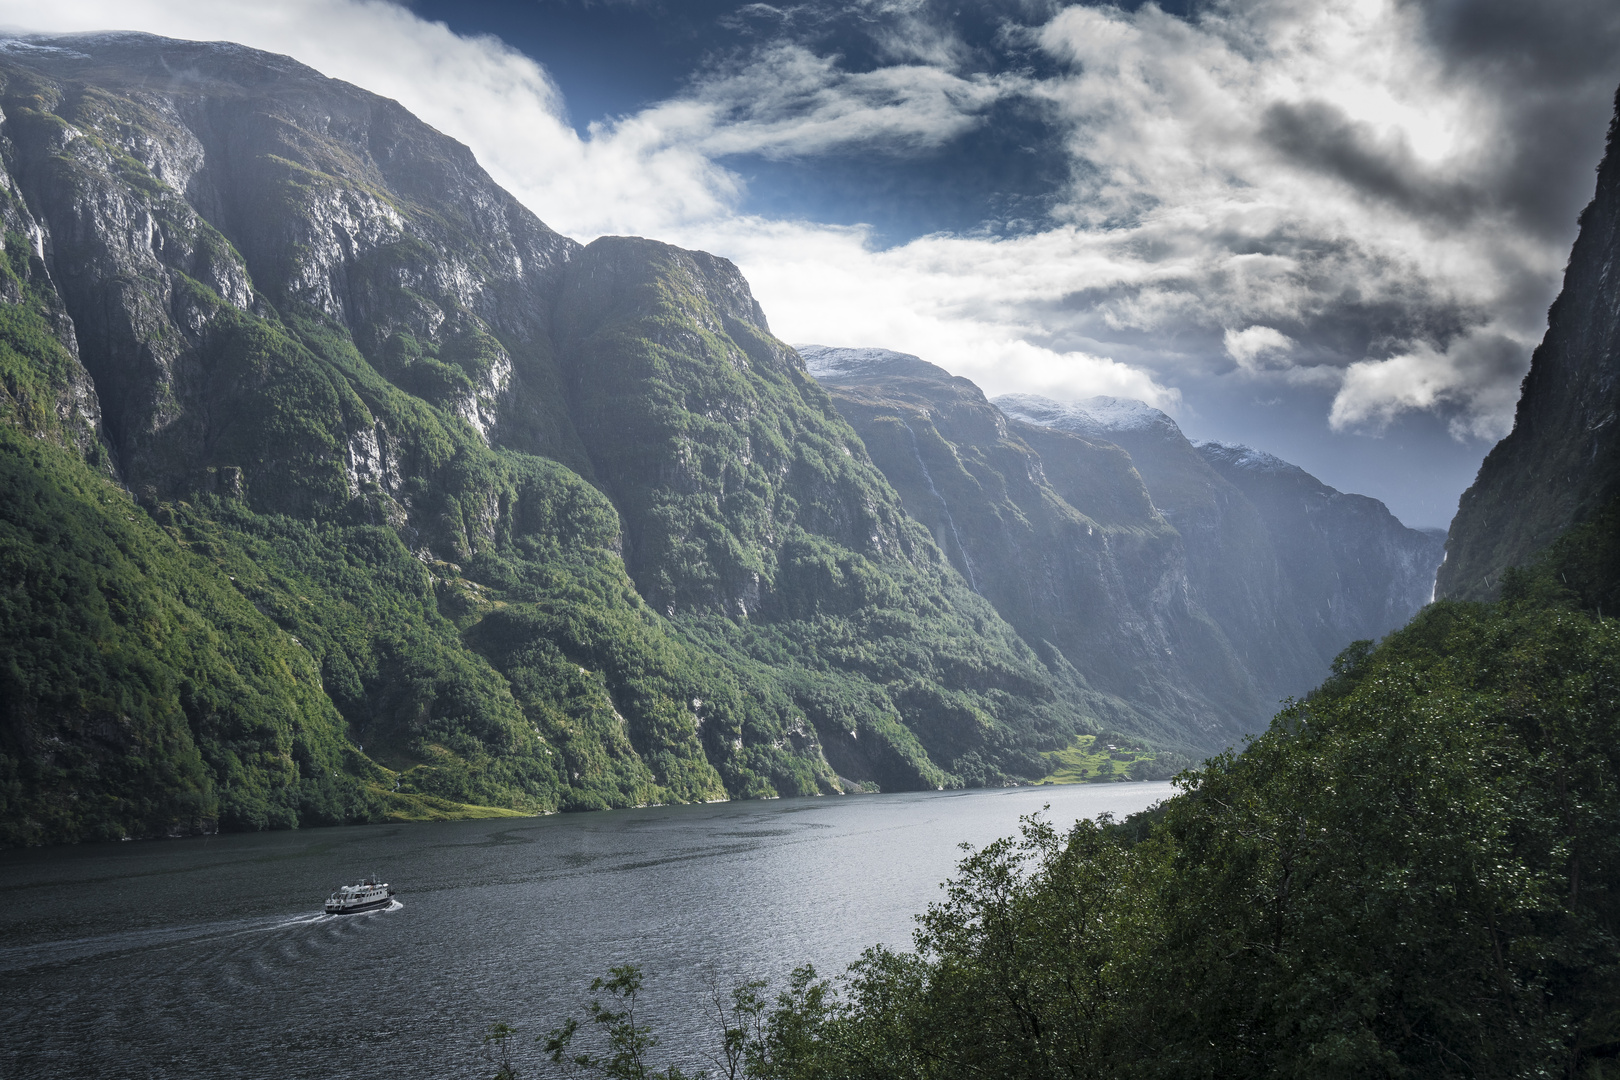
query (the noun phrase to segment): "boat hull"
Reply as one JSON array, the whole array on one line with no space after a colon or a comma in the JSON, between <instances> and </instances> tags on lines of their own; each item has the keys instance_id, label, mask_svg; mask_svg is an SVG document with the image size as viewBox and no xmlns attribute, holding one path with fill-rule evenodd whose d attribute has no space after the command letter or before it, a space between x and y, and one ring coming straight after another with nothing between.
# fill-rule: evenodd
<instances>
[{"instance_id":1,"label":"boat hull","mask_svg":"<svg viewBox=\"0 0 1620 1080\"><path fill-rule=\"evenodd\" d=\"M375 910L388 906L392 901L392 895L380 899L360 904L343 907L328 904L324 909L326 914L338 915L345 914L352 914Z\"/></svg>"}]
</instances>

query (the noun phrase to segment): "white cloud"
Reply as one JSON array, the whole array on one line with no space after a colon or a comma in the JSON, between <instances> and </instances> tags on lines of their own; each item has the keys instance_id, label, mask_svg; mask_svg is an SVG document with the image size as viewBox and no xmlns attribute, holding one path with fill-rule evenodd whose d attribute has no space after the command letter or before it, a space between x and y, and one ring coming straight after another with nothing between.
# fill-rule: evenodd
<instances>
[{"instance_id":1,"label":"white cloud","mask_svg":"<svg viewBox=\"0 0 1620 1080\"><path fill-rule=\"evenodd\" d=\"M1519 395L1515 374L1522 374L1523 343L1487 327L1456 339L1443 349L1422 341L1408 351L1386 359L1363 361L1350 365L1331 408L1330 423L1337 430L1361 427L1382 428L1406 410L1439 410L1448 406L1453 414L1449 422L1454 436L1498 440L1512 428L1513 408Z\"/></svg>"},{"instance_id":2,"label":"white cloud","mask_svg":"<svg viewBox=\"0 0 1620 1080\"><path fill-rule=\"evenodd\" d=\"M1545 276L1558 257L1496 207L1467 201L1473 178L1485 185L1500 147L1494 98L1475 85L1448 80L1442 59L1425 49L1416 7L1368 0L1315 3L1271 2L1218 5L1192 24L1147 6L1132 15L1105 8L1068 8L1046 27L1042 41L1072 69L1046 91L1071 119L1074 154L1094 167L1082 172L1067 210L1090 231L1124 231L1157 269L1175 261L1183 270L1170 280L1145 279L1080 317L1153 333L1256 323L1248 331L1222 332L1224 350L1251 376L1298 345L1264 323L1282 322L1305 334L1333 321L1359 327L1362 352L1317 357L1318 363L1355 367L1353 395L1334 417L1433 407L1442 399L1482 413L1463 430L1500 428L1500 394L1434 395L1430 376L1396 358L1434 354L1441 336L1503 309L1506 293L1523 288L1526 268ZM1539 332L1538 315L1503 329L1522 341Z\"/></svg>"},{"instance_id":3,"label":"white cloud","mask_svg":"<svg viewBox=\"0 0 1620 1080\"><path fill-rule=\"evenodd\" d=\"M909 350L979 383L989 394L1019 391L1075 398L1105 394L1138 398L1171 411L1178 409L1181 395L1146 371L1084 349L1043 340L1046 330L1026 318L1026 305L1060 300L1097 260L1072 229L996 241L939 234L880 252L869 247L865 231L743 219L687 231L683 239L692 245L724 251L745 268L777 334L788 340L857 347L877 342L906 342ZM1056 270L1067 262L1069 273Z\"/></svg>"},{"instance_id":4,"label":"white cloud","mask_svg":"<svg viewBox=\"0 0 1620 1080\"><path fill-rule=\"evenodd\" d=\"M889 66L858 73L843 72L835 59L792 44L779 44L750 59L745 66L703 79L688 98L653 107L637 119L661 128L670 142L688 141L714 156L757 153L770 157L812 156L833 149L899 150L942 145L976 125L983 109L998 99L1025 90L1027 81L1013 76L958 76L936 67L924 65Z\"/></svg>"},{"instance_id":5,"label":"white cloud","mask_svg":"<svg viewBox=\"0 0 1620 1080\"><path fill-rule=\"evenodd\" d=\"M1240 331L1227 328L1223 337L1226 352L1237 364L1240 370L1248 374L1257 374L1268 368L1287 368L1293 366L1289 355L1297 344L1293 339L1270 326L1254 325Z\"/></svg>"},{"instance_id":6,"label":"white cloud","mask_svg":"<svg viewBox=\"0 0 1620 1080\"><path fill-rule=\"evenodd\" d=\"M672 107L655 123L632 118L614 127L610 138L581 139L565 120L561 95L541 66L492 37L465 38L384 0L278 0L274 4L231 0L63 0L44 7L29 0L0 0L0 24L16 31L65 32L136 30L181 38L232 41L291 56L328 75L397 100L428 123L469 145L492 175L557 229L587 239L603 234L641 232L653 235L682 222L713 220L729 213L739 195L736 177L712 163L701 149L666 137L664 125L680 111Z\"/></svg>"}]
</instances>

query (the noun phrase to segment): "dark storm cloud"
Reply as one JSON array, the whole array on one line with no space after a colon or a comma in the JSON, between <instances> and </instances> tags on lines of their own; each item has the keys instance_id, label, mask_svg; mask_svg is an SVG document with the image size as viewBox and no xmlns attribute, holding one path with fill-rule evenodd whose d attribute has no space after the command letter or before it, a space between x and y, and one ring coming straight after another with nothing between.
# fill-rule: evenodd
<instances>
[{"instance_id":1,"label":"dark storm cloud","mask_svg":"<svg viewBox=\"0 0 1620 1080\"><path fill-rule=\"evenodd\" d=\"M1591 179L1620 62L1617 7L1477 3L1394 6L1258 0L1210 4L1179 20L1146 6L1131 15L1070 7L1045 30L1047 43L1070 61L1071 76L1052 92L1070 110L1075 187L1069 208L1090 229L1125 230L1144 269L1071 297L1073 325L1107 355L1127 356L1178 386L1216 358L1187 343L1220 338L1235 377L1280 381L1341 379L1330 415L1334 425L1378 430L1406 409L1446 416L1458 437L1501 435ZM1108 328L1166 342L1165 356L1156 363L1147 349L1109 349Z\"/></svg>"},{"instance_id":2,"label":"dark storm cloud","mask_svg":"<svg viewBox=\"0 0 1620 1080\"><path fill-rule=\"evenodd\" d=\"M1620 9L1609 0L1561 0L1551 3L1530 3L1523 0L1412 0L1412 6L1419 11L1429 39L1443 60L1454 67L1518 79L1532 85L1578 86L1588 81L1593 73L1611 70L1615 61L1614 48L1620 29Z\"/></svg>"},{"instance_id":3,"label":"dark storm cloud","mask_svg":"<svg viewBox=\"0 0 1620 1080\"><path fill-rule=\"evenodd\" d=\"M1261 138L1299 165L1339 178L1351 187L1375 199L1390 201L1411 214L1442 219L1452 225L1462 225L1477 213L1484 195L1472 186L1432 175L1417 162L1409 147L1400 141L1380 140L1370 124L1351 120L1341 108L1319 101L1298 102L1276 102L1265 110L1260 129Z\"/></svg>"},{"instance_id":4,"label":"dark storm cloud","mask_svg":"<svg viewBox=\"0 0 1620 1080\"><path fill-rule=\"evenodd\" d=\"M1425 0L1414 3L1429 42L1452 79L1508 91L1501 94L1503 116L1497 132L1495 196L1527 225L1551 240L1567 238L1574 213L1591 197L1591 175L1586 169L1569 167L1590 160L1595 132L1601 132L1611 109L1620 71L1620 5L1610 0L1559 0L1550 4L1521 0Z\"/></svg>"}]
</instances>

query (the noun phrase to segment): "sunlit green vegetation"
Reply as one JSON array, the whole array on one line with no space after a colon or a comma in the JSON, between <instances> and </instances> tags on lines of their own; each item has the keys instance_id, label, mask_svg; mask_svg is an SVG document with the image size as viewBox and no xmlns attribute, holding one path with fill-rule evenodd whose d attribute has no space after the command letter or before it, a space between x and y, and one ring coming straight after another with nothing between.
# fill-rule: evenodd
<instances>
[{"instance_id":1,"label":"sunlit green vegetation","mask_svg":"<svg viewBox=\"0 0 1620 1080\"><path fill-rule=\"evenodd\" d=\"M194 829L214 820L235 829L371 819L379 811L364 783L375 770L352 753L341 732L341 718L321 690L319 668L306 650L234 588L228 578L174 539L106 478L94 473L73 452L0 426L0 626L0 696L11 713L0 755L0 842L106 838Z\"/></svg>"},{"instance_id":2,"label":"sunlit green vegetation","mask_svg":"<svg viewBox=\"0 0 1620 1080\"><path fill-rule=\"evenodd\" d=\"M109 261L137 339L163 352L165 368L88 355L97 385L67 347L65 304L23 235L28 208L9 196L0 313L0 414L11 481L3 492L5 700L13 718L0 736L0 845L477 813L540 813L689 801L1024 782L1048 771L1040 752L1066 745L1092 721L1028 647L961 580L912 521L827 397L778 341L728 309L731 282L721 261L641 241L605 245L630 295L569 291L555 342L526 324L498 329L451 292L420 292L448 257L489 272L485 248L444 211L389 194L334 142L301 163L271 152L251 213L307 219L338 193L382 201L410 227L350 266L348 287L369 297L368 315L351 326L312 306L282 279L289 266L270 259L254 281L240 250L120 147L129 130L171 122L144 105L94 89L74 98L39 94L16 130L56 138L67 129L45 108L67 107L84 140L41 163L41 176L72 199L95 192L151 215L167 246L162 266L114 247L84 254ZM515 371L496 440L467 418L498 369ZM101 390L107 429L92 424L91 389Z\"/></svg>"},{"instance_id":3,"label":"sunlit green vegetation","mask_svg":"<svg viewBox=\"0 0 1620 1080\"><path fill-rule=\"evenodd\" d=\"M1180 755L1151 748L1139 740L1111 733L1083 735L1067 748L1043 754L1053 771L1040 783L1057 784L1160 780L1168 779L1191 765L1189 760Z\"/></svg>"},{"instance_id":4,"label":"sunlit green vegetation","mask_svg":"<svg viewBox=\"0 0 1620 1080\"><path fill-rule=\"evenodd\" d=\"M525 811L499 807L463 804L427 795L405 793L377 786L372 789L381 802L388 821L438 821L533 816Z\"/></svg>"}]
</instances>

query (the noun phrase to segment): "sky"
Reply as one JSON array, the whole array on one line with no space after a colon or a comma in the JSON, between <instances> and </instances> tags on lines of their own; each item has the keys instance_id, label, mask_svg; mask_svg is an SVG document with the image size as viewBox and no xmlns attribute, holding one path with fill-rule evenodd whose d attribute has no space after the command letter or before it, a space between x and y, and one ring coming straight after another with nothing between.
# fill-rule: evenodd
<instances>
[{"instance_id":1,"label":"sky","mask_svg":"<svg viewBox=\"0 0 1620 1080\"><path fill-rule=\"evenodd\" d=\"M491 174L553 227L584 242L609 233L643 235L728 256L743 269L778 336L792 343L883 347L917 354L996 393L1136 397L1171 412L1191 438L1247 443L1297 463L1334 487L1380 497L1407 525L1444 528L1484 454L1504 434L1592 186L1620 75L1620 5L1610 0L1208 0L1112 5L1035 0L871 0L741 3L734 0L51 0L0 0L0 25L15 31L137 30L268 48L389 97L471 147Z\"/></svg>"}]
</instances>

